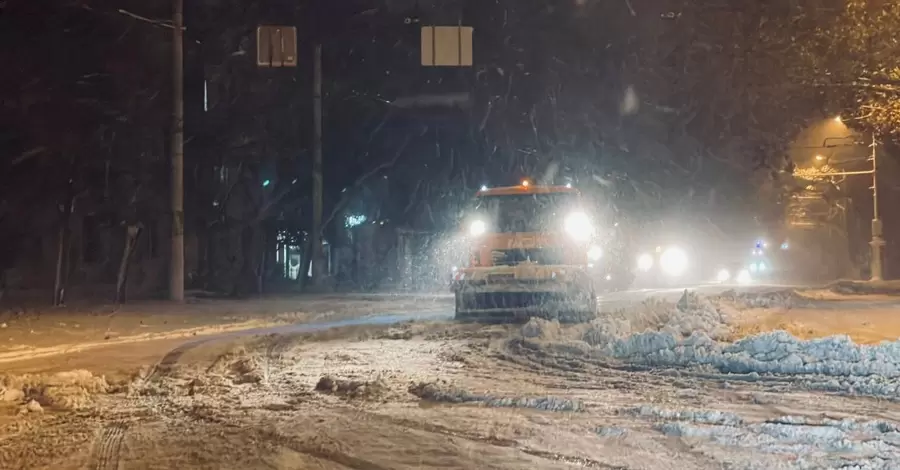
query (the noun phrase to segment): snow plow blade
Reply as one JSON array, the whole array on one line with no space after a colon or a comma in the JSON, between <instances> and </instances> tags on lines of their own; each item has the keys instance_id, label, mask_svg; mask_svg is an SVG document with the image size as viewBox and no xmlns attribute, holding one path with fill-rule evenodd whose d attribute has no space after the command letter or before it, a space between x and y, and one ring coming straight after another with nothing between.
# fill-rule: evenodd
<instances>
[{"instance_id":1,"label":"snow plow blade","mask_svg":"<svg viewBox=\"0 0 900 470\"><path fill-rule=\"evenodd\" d=\"M530 293L512 292L477 293L458 294L457 299L455 316L457 320L492 321L526 321L532 317L538 317L550 320L555 319L565 323L587 322L596 317L595 306L587 299L571 299L554 292L534 292Z\"/></svg>"},{"instance_id":2,"label":"snow plow blade","mask_svg":"<svg viewBox=\"0 0 900 470\"><path fill-rule=\"evenodd\" d=\"M588 277L577 272L564 276L554 271L553 276L521 278L509 273L496 273L496 270L488 268L481 272L468 271L469 279L457 279L454 283L453 288L455 295L455 316L458 320L481 321L526 321L533 316L568 323L588 322L596 317L596 300L593 287Z\"/></svg>"}]
</instances>

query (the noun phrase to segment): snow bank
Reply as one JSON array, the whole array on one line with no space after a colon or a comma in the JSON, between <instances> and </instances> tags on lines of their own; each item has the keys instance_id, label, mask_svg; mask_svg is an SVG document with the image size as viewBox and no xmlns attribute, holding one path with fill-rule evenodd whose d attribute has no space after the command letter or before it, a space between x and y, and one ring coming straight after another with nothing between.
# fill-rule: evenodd
<instances>
[{"instance_id":1,"label":"snow bank","mask_svg":"<svg viewBox=\"0 0 900 470\"><path fill-rule=\"evenodd\" d=\"M747 337L733 343L725 342L730 332L727 316L711 301L688 294L678 305L655 301L646 302L636 311L623 311L594 321L581 339L603 355L627 362L650 366L684 367L709 366L724 374L748 374L751 381L757 374L786 374L807 376L806 385L813 389L868 395L900 398L900 341L887 342L877 345L857 345L846 335L808 340L801 340L784 331L767 332Z\"/></svg>"},{"instance_id":2,"label":"snow bank","mask_svg":"<svg viewBox=\"0 0 900 470\"><path fill-rule=\"evenodd\" d=\"M600 347L607 355L630 362L656 366L685 366L707 365L727 374L787 374L816 376L822 380L810 384L811 388L879 396L900 397L900 341L888 342L873 346L857 345L845 335L809 340L800 340L783 331L768 332L742 339L732 344L717 342L701 331L683 339L666 332L648 332L614 340Z\"/></svg>"},{"instance_id":3,"label":"snow bank","mask_svg":"<svg viewBox=\"0 0 900 470\"><path fill-rule=\"evenodd\" d=\"M381 380L377 380L369 382L363 381L336 379L327 375L320 378L315 387L315 390L324 393L355 398L374 398L383 395L389 388L385 382Z\"/></svg>"},{"instance_id":4,"label":"snow bank","mask_svg":"<svg viewBox=\"0 0 900 470\"><path fill-rule=\"evenodd\" d=\"M900 395L900 342L885 343L875 346L856 345L846 335L803 341L782 330L749 337L732 344L717 343L702 332L680 341L670 334L661 332L648 332L617 340L606 347L608 353L617 358L648 365L677 366L709 365L724 373L737 374L798 374L830 377L831 379L809 384L814 388L870 395L895 397Z\"/></svg>"},{"instance_id":5,"label":"snow bank","mask_svg":"<svg viewBox=\"0 0 900 470\"><path fill-rule=\"evenodd\" d=\"M564 398L552 397L498 397L489 395L475 394L459 388L437 383L420 383L410 386L408 392L420 398L437 402L458 403L478 403L490 407L517 408L527 408L548 411L566 412L583 411L584 405L579 401Z\"/></svg>"},{"instance_id":6,"label":"snow bank","mask_svg":"<svg viewBox=\"0 0 900 470\"><path fill-rule=\"evenodd\" d=\"M619 338L647 331L668 334L674 338L688 336L696 332L704 332L711 338L718 339L727 337L730 331L727 317L719 310L715 304L692 293L687 293L681 305L650 298L634 309L620 310L594 320L582 339L587 343L596 346L609 345Z\"/></svg>"},{"instance_id":7,"label":"snow bank","mask_svg":"<svg viewBox=\"0 0 900 470\"><path fill-rule=\"evenodd\" d=\"M900 281L893 280L889 281L867 281L845 280L840 280L832 283L827 287L830 291L838 294L851 295L900 295Z\"/></svg>"},{"instance_id":8,"label":"snow bank","mask_svg":"<svg viewBox=\"0 0 900 470\"><path fill-rule=\"evenodd\" d=\"M533 319L521 329L524 339L542 340L558 347L563 344L582 344L588 353L599 354L625 362L647 366L711 368L723 374L743 374L745 380L758 380L760 375L798 375L804 377L803 385L811 389L900 399L900 341L887 342L877 345L857 345L846 335L808 340L801 340L784 331L767 332L747 337L733 343L727 342L732 333L728 318L718 303L688 293L676 304L650 299L635 309L622 310L596 319L586 326L562 327L556 322ZM581 340L572 342L573 334Z\"/></svg>"},{"instance_id":9,"label":"snow bank","mask_svg":"<svg viewBox=\"0 0 900 470\"><path fill-rule=\"evenodd\" d=\"M266 374L267 369L264 365L265 359L257 352L249 350L241 345L217 357L213 363L206 371L206 375L216 375L220 377L226 377L231 380L234 384L263 383L267 380Z\"/></svg>"},{"instance_id":10,"label":"snow bank","mask_svg":"<svg viewBox=\"0 0 900 470\"><path fill-rule=\"evenodd\" d=\"M716 302L724 301L729 302L738 307L747 308L780 308L789 309L798 304L809 303L809 300L797 294L797 292L791 289L764 292L737 292L732 289L712 298Z\"/></svg>"},{"instance_id":11,"label":"snow bank","mask_svg":"<svg viewBox=\"0 0 900 470\"><path fill-rule=\"evenodd\" d=\"M4 386L0 386L0 403L18 403L23 401L25 397L24 391L20 388L7 388Z\"/></svg>"},{"instance_id":12,"label":"snow bank","mask_svg":"<svg viewBox=\"0 0 900 470\"><path fill-rule=\"evenodd\" d=\"M896 459L900 459L900 452L895 446L900 435L894 431L887 433L879 432L876 427L865 424L855 432L828 425L818 424L813 425L801 424L758 423L743 427L719 425L705 426L680 422L661 424L660 431L669 436L704 440L719 446L744 448L755 453L796 457L793 468L838 468L887 469Z\"/></svg>"},{"instance_id":13,"label":"snow bank","mask_svg":"<svg viewBox=\"0 0 900 470\"><path fill-rule=\"evenodd\" d=\"M734 413L715 411L706 411L686 410L672 411L645 405L640 407L625 410L624 413L644 418L664 419L684 421L688 421L696 423L726 425L734 426L742 424L744 420Z\"/></svg>"},{"instance_id":14,"label":"snow bank","mask_svg":"<svg viewBox=\"0 0 900 470\"><path fill-rule=\"evenodd\" d=\"M561 337L561 330L559 320L547 320L533 316L522 328L522 334L525 338L545 340L555 340Z\"/></svg>"},{"instance_id":15,"label":"snow bank","mask_svg":"<svg viewBox=\"0 0 900 470\"><path fill-rule=\"evenodd\" d=\"M93 397L98 394L106 393L110 388L104 377L98 377L85 370L74 370L48 375L39 374L9 375L0 377L0 390L5 401L12 402L35 402L40 405L61 409L72 410L87 408L93 403Z\"/></svg>"},{"instance_id":16,"label":"snow bank","mask_svg":"<svg viewBox=\"0 0 900 470\"><path fill-rule=\"evenodd\" d=\"M595 430L596 434L602 437L615 438L625 437L627 434L627 430L623 428L617 427L611 427L601 426Z\"/></svg>"},{"instance_id":17,"label":"snow bank","mask_svg":"<svg viewBox=\"0 0 900 470\"><path fill-rule=\"evenodd\" d=\"M698 451L729 463L729 468L761 469L790 468L810 469L831 468L883 469L896 468L895 462L900 458L900 435L897 425L884 421L866 421L827 419L816 420L795 416L785 416L764 422L748 423L736 414L711 410L669 410L648 406L623 410L622 414L628 414L655 422L655 428L666 435L686 440Z\"/></svg>"}]
</instances>

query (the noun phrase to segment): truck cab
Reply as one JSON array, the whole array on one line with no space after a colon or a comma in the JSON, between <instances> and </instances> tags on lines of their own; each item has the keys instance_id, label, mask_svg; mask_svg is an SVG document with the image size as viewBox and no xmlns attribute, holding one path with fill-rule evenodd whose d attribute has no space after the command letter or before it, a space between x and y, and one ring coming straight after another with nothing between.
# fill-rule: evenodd
<instances>
[{"instance_id":1,"label":"truck cab","mask_svg":"<svg viewBox=\"0 0 900 470\"><path fill-rule=\"evenodd\" d=\"M525 318L537 316L565 321L586 321L595 316L597 273L592 271L593 264L603 257L602 247L597 243L596 219L590 212L578 191L568 186L537 186L525 181L517 186L483 189L476 194L472 209L464 219L462 228L469 261L454 273L452 284L458 319L483 318Z\"/></svg>"}]
</instances>

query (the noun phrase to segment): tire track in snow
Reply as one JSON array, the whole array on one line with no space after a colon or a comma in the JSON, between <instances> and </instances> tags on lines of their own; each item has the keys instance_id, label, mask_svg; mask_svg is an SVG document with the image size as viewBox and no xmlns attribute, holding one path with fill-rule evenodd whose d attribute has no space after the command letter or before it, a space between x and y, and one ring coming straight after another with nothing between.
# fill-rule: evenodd
<instances>
[{"instance_id":1,"label":"tire track in snow","mask_svg":"<svg viewBox=\"0 0 900 470\"><path fill-rule=\"evenodd\" d=\"M300 339L301 334L276 334L266 349L266 358L270 361L278 361L283 359L285 353L291 345Z\"/></svg>"},{"instance_id":2,"label":"tire track in snow","mask_svg":"<svg viewBox=\"0 0 900 470\"><path fill-rule=\"evenodd\" d=\"M266 383L268 383L273 371L273 367L277 367L277 364L283 361L284 355L291 345L297 341L299 335L295 334L275 334L271 342L266 349L266 353L264 357L264 375Z\"/></svg>"},{"instance_id":3,"label":"tire track in snow","mask_svg":"<svg viewBox=\"0 0 900 470\"><path fill-rule=\"evenodd\" d=\"M237 331L208 336L186 342L171 350L151 368L144 381L147 384L168 376L184 354L205 344L227 340L256 336L268 335L278 337L267 354L267 359L277 354L280 357L290 344L300 335L330 330L341 327L360 326L386 326L413 320L421 321L444 319L448 316L446 312L426 312L414 315L383 313L365 316L348 318L342 320L292 324Z\"/></svg>"},{"instance_id":4,"label":"tire track in snow","mask_svg":"<svg viewBox=\"0 0 900 470\"><path fill-rule=\"evenodd\" d=\"M391 416L369 411L362 412L369 418L387 425L392 425L404 429L414 429L425 432L460 439L464 439L470 442L517 450L532 456L547 460L575 465L581 468L612 470L628 470L627 467L613 465L582 457L530 448L513 439L505 439L490 435L484 436L472 431L454 429L438 424Z\"/></svg>"},{"instance_id":5,"label":"tire track in snow","mask_svg":"<svg viewBox=\"0 0 900 470\"><path fill-rule=\"evenodd\" d=\"M121 446L127 429L127 425L120 423L114 423L105 427L101 432L99 440L97 441L93 459L95 463L92 468L96 470L117 470L119 466L120 452Z\"/></svg>"},{"instance_id":6,"label":"tire track in snow","mask_svg":"<svg viewBox=\"0 0 900 470\"><path fill-rule=\"evenodd\" d=\"M166 377L171 373L175 366L184 354L193 349L207 343L223 339L219 337L210 337L187 342L169 351L156 363L153 366L147 375L144 383L148 384Z\"/></svg>"},{"instance_id":7,"label":"tire track in snow","mask_svg":"<svg viewBox=\"0 0 900 470\"><path fill-rule=\"evenodd\" d=\"M290 444L285 446L293 451L307 455L321 460L325 460L355 470L388 470L390 469L372 462L343 453L296 444Z\"/></svg>"}]
</instances>

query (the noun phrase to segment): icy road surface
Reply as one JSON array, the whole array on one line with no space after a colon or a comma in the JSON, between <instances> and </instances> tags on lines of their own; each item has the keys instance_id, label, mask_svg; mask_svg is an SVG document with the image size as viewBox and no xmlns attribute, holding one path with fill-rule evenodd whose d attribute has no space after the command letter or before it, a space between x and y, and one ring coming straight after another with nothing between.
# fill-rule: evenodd
<instances>
[{"instance_id":1,"label":"icy road surface","mask_svg":"<svg viewBox=\"0 0 900 470\"><path fill-rule=\"evenodd\" d=\"M785 333L762 333L734 342L735 324L749 304L770 304L784 301L746 297L714 302L691 295L685 309L671 303L652 301L611 313L588 325L564 326L535 319L525 326L503 325L486 326L427 320L391 325L347 325L329 330L231 337L200 343L145 366L126 379L113 380L84 371L46 374L11 374L2 378L0 422L0 468L92 469L173 468L271 469L568 468L633 469L678 469L900 468L900 407L896 402L900 380L900 343L861 347L842 337L804 341Z\"/></svg>"}]
</instances>

